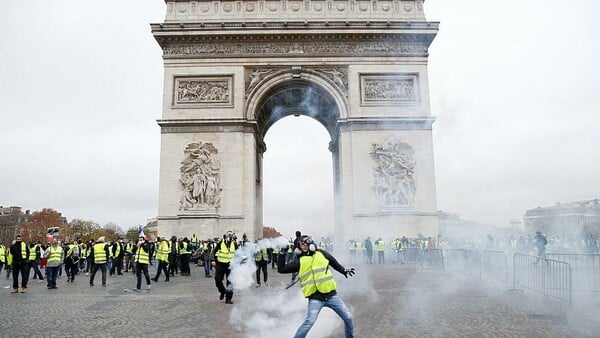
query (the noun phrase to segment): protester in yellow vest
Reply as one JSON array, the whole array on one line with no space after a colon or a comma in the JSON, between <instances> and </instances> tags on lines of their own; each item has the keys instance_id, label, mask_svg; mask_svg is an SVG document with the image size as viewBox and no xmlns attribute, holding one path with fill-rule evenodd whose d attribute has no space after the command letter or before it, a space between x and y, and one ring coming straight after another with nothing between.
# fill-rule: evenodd
<instances>
[{"instance_id":1,"label":"protester in yellow vest","mask_svg":"<svg viewBox=\"0 0 600 338\"><path fill-rule=\"evenodd\" d=\"M225 303L229 304L233 304L232 300L233 294L233 288L229 280L230 268L230 262L234 255L235 250L238 248L236 235L231 231L229 231L223 235L223 239L218 242L214 249L213 256L217 260L212 262L212 265L216 268L215 277L215 283L220 295L220 300L225 299ZM223 282L223 278L226 278L227 289Z\"/></svg>"},{"instance_id":2,"label":"protester in yellow vest","mask_svg":"<svg viewBox=\"0 0 600 338\"><path fill-rule=\"evenodd\" d=\"M285 264L285 258L280 257L278 263L278 273L289 273L298 272L298 279L301 283L301 286L304 297L308 299L308 311L305 319L296 332L295 337L305 337L317 319L320 311L323 307L328 307L340 316L344 322L346 338L354 337L352 316L342 299L337 295L336 286L330 267L342 274L346 277L355 275L354 268L345 269L330 253L322 249L318 248L310 236L304 234L296 253L300 258L297 260L293 260Z\"/></svg>"},{"instance_id":3,"label":"protester in yellow vest","mask_svg":"<svg viewBox=\"0 0 600 338\"><path fill-rule=\"evenodd\" d=\"M267 270L269 261L269 258L267 248L264 244L259 244L257 240L256 245L256 252L255 256L256 272L256 287L261 287L260 272L262 269L264 285L268 287L268 274Z\"/></svg>"},{"instance_id":4,"label":"protester in yellow vest","mask_svg":"<svg viewBox=\"0 0 600 338\"><path fill-rule=\"evenodd\" d=\"M26 293L29 274L29 255L30 253L26 243L22 241L22 236L17 234L14 244L11 245L10 250L10 254L11 260L10 265L12 266L13 278L13 289L11 293L18 293L18 279L19 273L21 276L21 293Z\"/></svg>"},{"instance_id":5,"label":"protester in yellow vest","mask_svg":"<svg viewBox=\"0 0 600 338\"><path fill-rule=\"evenodd\" d=\"M147 290L151 290L151 281L149 276L148 267L150 260L150 245L147 239L143 236L139 236L139 238L135 251L136 274L137 280L136 289L133 290L137 292L141 291L142 273L143 273L146 280Z\"/></svg>"},{"instance_id":6,"label":"protester in yellow vest","mask_svg":"<svg viewBox=\"0 0 600 338\"><path fill-rule=\"evenodd\" d=\"M47 289L57 289L56 283L56 279L58 274L59 269L64 260L64 252L62 246L58 245L57 239L53 239L52 243L44 253L44 255L47 259L46 269L47 273Z\"/></svg>"},{"instance_id":7,"label":"protester in yellow vest","mask_svg":"<svg viewBox=\"0 0 600 338\"><path fill-rule=\"evenodd\" d=\"M170 250L170 242L166 240L165 236L162 236L158 245L157 246L157 252L156 257L159 262L156 275L152 280L158 282L160 276L162 270L166 276L165 282L169 282L168 261Z\"/></svg>"},{"instance_id":8,"label":"protester in yellow vest","mask_svg":"<svg viewBox=\"0 0 600 338\"><path fill-rule=\"evenodd\" d=\"M0 273L1 275L2 269L6 263L6 247L2 244L0 242Z\"/></svg>"},{"instance_id":9,"label":"protester in yellow vest","mask_svg":"<svg viewBox=\"0 0 600 338\"><path fill-rule=\"evenodd\" d=\"M89 254L93 265L92 270L90 277L90 286L94 286L94 278L96 273L100 268L102 275L102 286L105 287L106 285L106 275L107 271L106 264L110 254L109 251L109 246L105 242L105 237L101 236L92 246Z\"/></svg>"}]
</instances>

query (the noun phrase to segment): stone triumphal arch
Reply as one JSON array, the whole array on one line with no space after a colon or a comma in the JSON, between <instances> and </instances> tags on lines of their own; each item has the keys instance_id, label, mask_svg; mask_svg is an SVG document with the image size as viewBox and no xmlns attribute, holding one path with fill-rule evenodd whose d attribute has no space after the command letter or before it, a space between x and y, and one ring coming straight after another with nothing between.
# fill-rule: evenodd
<instances>
[{"instance_id":1,"label":"stone triumphal arch","mask_svg":"<svg viewBox=\"0 0 600 338\"><path fill-rule=\"evenodd\" d=\"M252 239L262 234L262 157L266 148L262 139L269 127L279 119L292 114L310 116L325 126L332 138L329 147L333 159L336 238L345 239L357 236L403 234L437 234L436 198L432 138L433 117L430 112L427 69L428 49L438 30L438 22L426 22L422 0L216 0L206 1L166 0L166 16L164 22L151 25L153 34L163 50L164 66L163 116L158 122L161 128L161 154L158 228L161 235L188 235L195 233L202 238L218 236L228 230L245 233Z\"/></svg>"}]
</instances>

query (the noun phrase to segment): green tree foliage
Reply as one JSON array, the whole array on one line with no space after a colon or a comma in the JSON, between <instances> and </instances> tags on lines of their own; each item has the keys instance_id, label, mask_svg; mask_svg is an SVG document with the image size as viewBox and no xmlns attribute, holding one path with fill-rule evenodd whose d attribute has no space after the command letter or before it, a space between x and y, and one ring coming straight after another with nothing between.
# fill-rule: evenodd
<instances>
[{"instance_id":1,"label":"green tree foliage","mask_svg":"<svg viewBox=\"0 0 600 338\"><path fill-rule=\"evenodd\" d=\"M65 240L69 242L75 240L80 239L84 241L93 240L97 239L99 233L101 229L100 225L90 220L74 219L67 226L65 232Z\"/></svg>"}]
</instances>

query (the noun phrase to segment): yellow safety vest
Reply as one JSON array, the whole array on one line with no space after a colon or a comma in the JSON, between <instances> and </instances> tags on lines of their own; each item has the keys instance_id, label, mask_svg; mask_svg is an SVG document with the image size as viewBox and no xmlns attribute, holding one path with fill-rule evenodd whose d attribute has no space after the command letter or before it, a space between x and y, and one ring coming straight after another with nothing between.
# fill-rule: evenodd
<instances>
[{"instance_id":1,"label":"yellow safety vest","mask_svg":"<svg viewBox=\"0 0 600 338\"><path fill-rule=\"evenodd\" d=\"M229 248L226 247L225 241L221 241L221 246L219 250L216 254L217 258L217 261L223 263L229 263L233 257L234 256L235 248L235 243L232 241Z\"/></svg>"},{"instance_id":2,"label":"yellow safety vest","mask_svg":"<svg viewBox=\"0 0 600 338\"><path fill-rule=\"evenodd\" d=\"M336 288L336 284L333 278L331 270L328 268L329 262L321 252L317 251L311 256L300 256L300 268L298 277L301 282L301 285L304 297L306 298L318 291L321 293L326 294L335 290Z\"/></svg>"},{"instance_id":3,"label":"yellow safety vest","mask_svg":"<svg viewBox=\"0 0 600 338\"><path fill-rule=\"evenodd\" d=\"M161 241L158 246L157 250L157 254L156 256L157 260L165 262L168 262L168 255L170 251L170 243L166 241Z\"/></svg>"},{"instance_id":4,"label":"yellow safety vest","mask_svg":"<svg viewBox=\"0 0 600 338\"><path fill-rule=\"evenodd\" d=\"M39 245L37 244L30 248L29 262L30 261L35 261L37 256L36 251Z\"/></svg>"},{"instance_id":5,"label":"yellow safety vest","mask_svg":"<svg viewBox=\"0 0 600 338\"><path fill-rule=\"evenodd\" d=\"M266 248L262 248L264 249L258 251L255 257L255 261L268 261L268 253Z\"/></svg>"},{"instance_id":6,"label":"yellow safety vest","mask_svg":"<svg viewBox=\"0 0 600 338\"><path fill-rule=\"evenodd\" d=\"M376 251L385 251L385 241L381 240L379 240L376 245Z\"/></svg>"},{"instance_id":7,"label":"yellow safety vest","mask_svg":"<svg viewBox=\"0 0 600 338\"><path fill-rule=\"evenodd\" d=\"M58 246L54 247L55 246L51 246L47 249L49 250L49 255L47 259L48 264L49 263L54 262L60 262L63 250L62 247Z\"/></svg>"},{"instance_id":8,"label":"yellow safety vest","mask_svg":"<svg viewBox=\"0 0 600 338\"><path fill-rule=\"evenodd\" d=\"M198 242L197 238L196 236L192 236L191 239L191 244L197 244Z\"/></svg>"},{"instance_id":9,"label":"yellow safety vest","mask_svg":"<svg viewBox=\"0 0 600 338\"><path fill-rule=\"evenodd\" d=\"M127 243L125 247L125 252L128 254L132 252L133 248L133 243Z\"/></svg>"},{"instance_id":10,"label":"yellow safety vest","mask_svg":"<svg viewBox=\"0 0 600 338\"><path fill-rule=\"evenodd\" d=\"M93 245L94 257L94 261L96 264L105 263L107 260L106 253L104 249L106 244L104 243L97 243Z\"/></svg>"},{"instance_id":11,"label":"yellow safety vest","mask_svg":"<svg viewBox=\"0 0 600 338\"><path fill-rule=\"evenodd\" d=\"M142 246L140 246L137 251L136 254L136 263L147 264L149 264L149 253L144 250Z\"/></svg>"},{"instance_id":12,"label":"yellow safety vest","mask_svg":"<svg viewBox=\"0 0 600 338\"><path fill-rule=\"evenodd\" d=\"M182 255L191 254L190 247L186 241L182 242L182 248L180 248L180 254Z\"/></svg>"},{"instance_id":13,"label":"yellow safety vest","mask_svg":"<svg viewBox=\"0 0 600 338\"><path fill-rule=\"evenodd\" d=\"M4 246L0 244L0 262L5 263L6 261L6 250Z\"/></svg>"}]
</instances>

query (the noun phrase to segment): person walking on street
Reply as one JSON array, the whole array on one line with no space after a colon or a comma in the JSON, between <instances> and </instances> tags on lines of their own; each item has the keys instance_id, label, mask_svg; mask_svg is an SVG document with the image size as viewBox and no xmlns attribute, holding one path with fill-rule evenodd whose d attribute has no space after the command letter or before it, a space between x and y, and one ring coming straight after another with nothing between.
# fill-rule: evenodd
<instances>
[{"instance_id":1,"label":"person walking on street","mask_svg":"<svg viewBox=\"0 0 600 338\"><path fill-rule=\"evenodd\" d=\"M151 279L157 283L160 276L162 270L165 275L165 282L169 282L168 262L168 258L170 250L170 242L167 241L165 237L160 237L160 241L157 247L157 252L156 257L158 261L158 266L156 276Z\"/></svg>"},{"instance_id":2,"label":"person walking on street","mask_svg":"<svg viewBox=\"0 0 600 338\"><path fill-rule=\"evenodd\" d=\"M118 238L118 241L114 242L111 246L110 251L112 262L112 264L109 275L111 276L115 274L115 270L118 275L122 275L122 270L124 251L124 247L122 242L122 238Z\"/></svg>"},{"instance_id":3,"label":"person walking on street","mask_svg":"<svg viewBox=\"0 0 600 338\"><path fill-rule=\"evenodd\" d=\"M135 249L135 254L136 272L137 282L135 291L137 292L141 291L142 273L143 273L146 280L147 290L151 290L151 282L148 270L148 266L150 262L150 243L143 236L139 236L139 240Z\"/></svg>"},{"instance_id":4,"label":"person walking on street","mask_svg":"<svg viewBox=\"0 0 600 338\"><path fill-rule=\"evenodd\" d=\"M315 243L309 235L303 235L299 248L296 252L299 256L299 260L293 260L286 264L284 259L279 258L278 267L278 273L290 273L297 272L304 297L308 299L308 308L306 317L304 321L296 331L294 338L302 338L306 336L316 321L320 312L323 307L328 307L341 317L344 323L345 329L345 337L350 338L354 337L353 318L349 310L341 298L337 295L336 286L330 267L347 277L355 274L354 268L345 269L329 252L317 248Z\"/></svg>"},{"instance_id":5,"label":"person walking on street","mask_svg":"<svg viewBox=\"0 0 600 338\"><path fill-rule=\"evenodd\" d=\"M37 243L32 243L30 247L29 264L30 264L29 271L31 270L33 269L34 274L32 279L39 279L39 282L43 282L44 278L41 272L39 267L42 256L42 252L41 245L38 241Z\"/></svg>"},{"instance_id":6,"label":"person walking on street","mask_svg":"<svg viewBox=\"0 0 600 338\"><path fill-rule=\"evenodd\" d=\"M369 264L373 264L373 260L372 262L373 256L373 244L372 244L370 236L365 240L364 245L364 247L366 251L366 259L365 263Z\"/></svg>"},{"instance_id":7,"label":"person walking on street","mask_svg":"<svg viewBox=\"0 0 600 338\"><path fill-rule=\"evenodd\" d=\"M3 267L6 263L6 248L1 242L0 245L0 274L1 274Z\"/></svg>"},{"instance_id":8,"label":"person walking on street","mask_svg":"<svg viewBox=\"0 0 600 338\"><path fill-rule=\"evenodd\" d=\"M79 267L80 247L78 241L73 241L73 243L68 245L66 253L64 259L65 268L67 276L67 282L73 282L76 274L78 273Z\"/></svg>"},{"instance_id":9,"label":"person walking on street","mask_svg":"<svg viewBox=\"0 0 600 338\"><path fill-rule=\"evenodd\" d=\"M537 256L536 261L533 263L536 264L541 260L544 259L544 262L548 265L549 263L545 259L546 258L545 249L548 242L546 236L543 235L541 231L536 231L535 242L535 244L534 244L537 249Z\"/></svg>"},{"instance_id":10,"label":"person walking on street","mask_svg":"<svg viewBox=\"0 0 600 338\"><path fill-rule=\"evenodd\" d=\"M234 255L235 250L237 250L238 246L236 242L237 239L231 230L223 235L223 239L217 243L212 256L217 260L212 262L212 263L216 270L215 275L215 283L220 295L220 300L225 299L225 304L232 304L233 290L232 286L229 280L230 268L230 263ZM223 282L223 278L226 278L227 289Z\"/></svg>"},{"instance_id":11,"label":"person walking on street","mask_svg":"<svg viewBox=\"0 0 600 338\"><path fill-rule=\"evenodd\" d=\"M57 239L53 239L51 244L45 252L44 255L47 259L46 269L47 271L47 289L57 289L56 282L57 277L59 269L64 260L64 252L62 246L58 245Z\"/></svg>"},{"instance_id":12,"label":"person walking on street","mask_svg":"<svg viewBox=\"0 0 600 338\"><path fill-rule=\"evenodd\" d=\"M102 286L106 288L106 275L107 271L106 265L108 258L110 254L109 250L109 246L105 242L105 237L101 236L91 247L90 254L93 266L92 271L90 277L90 286L94 286L94 280L96 272L100 269L102 274Z\"/></svg>"},{"instance_id":13,"label":"person walking on street","mask_svg":"<svg viewBox=\"0 0 600 338\"><path fill-rule=\"evenodd\" d=\"M256 273L256 287L260 287L261 285L260 272L263 271L263 277L264 285L268 287L268 269L269 259L268 252L266 246L259 244L257 240L257 250L255 255Z\"/></svg>"},{"instance_id":14,"label":"person walking on street","mask_svg":"<svg viewBox=\"0 0 600 338\"><path fill-rule=\"evenodd\" d=\"M29 276L29 256L30 252L28 248L26 243L22 241L22 236L18 234L15 238L15 242L11 245L9 253L10 253L10 259L12 268L13 276L13 289L11 293L18 293L18 279L19 273L21 276L21 293L27 293L27 285Z\"/></svg>"}]
</instances>

